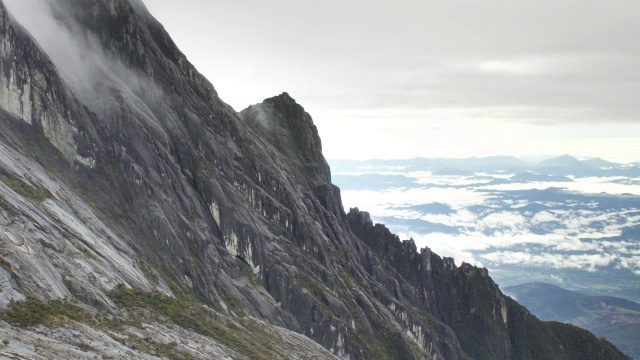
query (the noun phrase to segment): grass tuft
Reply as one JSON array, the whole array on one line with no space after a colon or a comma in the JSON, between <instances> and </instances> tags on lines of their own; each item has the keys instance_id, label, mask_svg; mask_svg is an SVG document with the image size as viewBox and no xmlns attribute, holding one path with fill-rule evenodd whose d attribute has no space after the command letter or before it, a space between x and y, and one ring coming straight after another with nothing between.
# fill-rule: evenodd
<instances>
[{"instance_id":1,"label":"grass tuft","mask_svg":"<svg viewBox=\"0 0 640 360\"><path fill-rule=\"evenodd\" d=\"M0 175L0 180L14 191L26 199L36 202L42 202L48 199L53 197L51 193L47 189L35 188L17 179L11 179Z\"/></svg>"}]
</instances>

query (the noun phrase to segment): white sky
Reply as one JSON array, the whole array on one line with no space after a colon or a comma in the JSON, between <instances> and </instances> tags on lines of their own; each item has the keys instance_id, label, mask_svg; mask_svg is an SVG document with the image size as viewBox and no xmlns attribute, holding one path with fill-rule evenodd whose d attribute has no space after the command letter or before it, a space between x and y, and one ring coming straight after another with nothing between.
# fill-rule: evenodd
<instances>
[{"instance_id":1,"label":"white sky","mask_svg":"<svg viewBox=\"0 0 640 360\"><path fill-rule=\"evenodd\" d=\"M598 157L620 162L640 161L640 13L639 0L528 0L454 0L450 1L386 0L313 1L301 0L215 0L144 0L151 13L159 19L188 58L214 85L222 98L238 110L286 90L312 115L322 138L326 158L358 158L464 157L494 155L543 155L568 153L580 157Z\"/></svg>"}]
</instances>

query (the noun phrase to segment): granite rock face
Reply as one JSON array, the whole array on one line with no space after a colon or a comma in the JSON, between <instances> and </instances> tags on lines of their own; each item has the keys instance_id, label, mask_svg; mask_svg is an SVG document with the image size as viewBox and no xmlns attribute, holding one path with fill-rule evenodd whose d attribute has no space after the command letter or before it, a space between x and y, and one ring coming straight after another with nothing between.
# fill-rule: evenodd
<instances>
[{"instance_id":1,"label":"granite rock face","mask_svg":"<svg viewBox=\"0 0 640 360\"><path fill-rule=\"evenodd\" d=\"M44 314L36 328L3 324L3 337L44 342L44 357L74 352L105 355L105 344L117 341L116 355L144 358L174 354L184 357L256 357L248 342L263 348L265 358L325 358L470 359L579 358L584 354L574 339L588 339L591 358L625 358L613 346L580 330L539 321L498 289L486 271L417 248L412 241L402 242L381 225L373 225L365 212L343 210L339 189L331 183L330 170L322 154L321 142L310 115L287 92L237 113L219 98L213 86L193 67L139 0L31 0L38 10L23 18L0 2L0 228L0 305L14 312L28 303L66 301L80 311ZM34 355L39 349L24 342L7 344L11 354ZM78 350L68 333L78 334L84 345ZM29 26L30 16L37 17L46 29Z\"/></svg>"}]
</instances>

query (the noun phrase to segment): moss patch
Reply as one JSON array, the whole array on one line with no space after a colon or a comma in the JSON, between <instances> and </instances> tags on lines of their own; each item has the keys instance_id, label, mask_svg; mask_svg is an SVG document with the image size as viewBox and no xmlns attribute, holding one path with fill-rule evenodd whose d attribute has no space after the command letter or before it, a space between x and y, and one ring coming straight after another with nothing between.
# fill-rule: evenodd
<instances>
[{"instance_id":1,"label":"moss patch","mask_svg":"<svg viewBox=\"0 0 640 360\"><path fill-rule=\"evenodd\" d=\"M24 301L12 301L6 310L0 313L0 318L5 321L14 325L24 327L28 327L43 324L51 324L69 319L85 323L92 322L92 316L79 307L63 300L54 300L48 303L40 300L32 296L28 296Z\"/></svg>"},{"instance_id":2,"label":"moss patch","mask_svg":"<svg viewBox=\"0 0 640 360\"><path fill-rule=\"evenodd\" d=\"M11 179L0 175L0 180L14 191L26 199L36 202L42 202L49 198L53 197L51 193L47 189L35 188L17 179Z\"/></svg>"},{"instance_id":3,"label":"moss patch","mask_svg":"<svg viewBox=\"0 0 640 360\"><path fill-rule=\"evenodd\" d=\"M147 293L120 285L108 293L109 297L117 304L133 313L140 309L148 309L161 316L168 318L174 323L180 326L216 340L236 351L253 359L287 358L285 346L280 339L275 339L272 334L262 328L258 322L250 318L240 317L233 319L221 319L212 314L211 310L205 307L201 303L187 300L169 297L159 293Z\"/></svg>"}]
</instances>

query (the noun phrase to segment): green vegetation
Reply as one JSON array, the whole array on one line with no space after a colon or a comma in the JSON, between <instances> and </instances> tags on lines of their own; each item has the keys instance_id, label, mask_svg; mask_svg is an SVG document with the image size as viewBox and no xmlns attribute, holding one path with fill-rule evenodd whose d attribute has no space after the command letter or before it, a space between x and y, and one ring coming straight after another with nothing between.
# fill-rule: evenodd
<instances>
[{"instance_id":1,"label":"green vegetation","mask_svg":"<svg viewBox=\"0 0 640 360\"><path fill-rule=\"evenodd\" d=\"M554 334L561 342L564 350L569 359L592 359L596 360L600 359L604 360L606 359L619 358L621 353L614 345L603 339L599 339L591 333L571 325L557 322L548 322L547 324ZM596 351L597 347L598 342L602 347L601 351Z\"/></svg>"},{"instance_id":2,"label":"green vegetation","mask_svg":"<svg viewBox=\"0 0 640 360\"><path fill-rule=\"evenodd\" d=\"M38 241L41 245L44 248L52 250L56 252L58 252L59 251L57 247L51 243L41 238L39 238Z\"/></svg>"},{"instance_id":3,"label":"green vegetation","mask_svg":"<svg viewBox=\"0 0 640 360\"><path fill-rule=\"evenodd\" d=\"M386 359L390 359L394 357L398 354L406 354L411 353L411 349L408 343L404 340L401 332L395 331L386 326L381 327L383 328L376 328L374 331L378 342L382 347L383 352L378 354L385 354L384 357Z\"/></svg>"},{"instance_id":4,"label":"green vegetation","mask_svg":"<svg viewBox=\"0 0 640 360\"><path fill-rule=\"evenodd\" d=\"M149 294L141 291L128 288L121 284L106 294L115 302L115 303L126 308L147 308L155 310L164 315L169 317L173 317L184 308L187 306L183 301L163 295L157 292Z\"/></svg>"},{"instance_id":5,"label":"green vegetation","mask_svg":"<svg viewBox=\"0 0 640 360\"><path fill-rule=\"evenodd\" d=\"M528 312L525 308L508 298L509 308L509 326L513 355L517 359L590 359L599 360L625 358L623 354L610 343L603 339L599 339L591 333L572 325L555 322L546 322L540 321Z\"/></svg>"},{"instance_id":6,"label":"green vegetation","mask_svg":"<svg viewBox=\"0 0 640 360\"><path fill-rule=\"evenodd\" d=\"M544 320L553 320L572 324L588 329L598 336L605 338L626 353L635 357L640 356L640 347L637 340L640 333L640 304L624 299L606 296L594 296L564 289L554 285L543 283L529 283L506 288L505 291L515 297L532 312Z\"/></svg>"},{"instance_id":7,"label":"green vegetation","mask_svg":"<svg viewBox=\"0 0 640 360\"><path fill-rule=\"evenodd\" d=\"M228 291L223 283L218 279L214 281L216 288L216 290L220 298L232 313L238 316L243 316L245 315L242 303ZM221 306L216 310L223 311Z\"/></svg>"},{"instance_id":8,"label":"green vegetation","mask_svg":"<svg viewBox=\"0 0 640 360\"><path fill-rule=\"evenodd\" d=\"M0 313L0 319L21 327L30 327L42 324L49 326L61 325L71 320L84 324L102 331L122 331L124 325L139 327L145 322L165 323L169 321L183 328L191 330L220 342L231 349L252 359L288 358L286 347L283 340L272 334L257 321L246 317L231 318L218 315L201 302L187 296L175 298L159 293L147 293L120 285L106 293L114 302L127 312L128 316L114 318L100 314L94 315L65 300L43 301L31 296L24 300L11 302L7 309ZM152 353L165 358L179 358L175 351L176 343L161 343L149 338L131 336L125 339L113 338L131 348L148 353ZM75 346L85 351L94 351L90 344L79 342ZM3 343L7 345L10 341L6 338Z\"/></svg>"},{"instance_id":9,"label":"green vegetation","mask_svg":"<svg viewBox=\"0 0 640 360\"><path fill-rule=\"evenodd\" d=\"M0 319L19 326L28 327L43 324L50 324L58 322L62 322L66 319L70 319L81 322L91 322L91 315L79 307L64 300L54 300L47 303L29 295L24 301L12 301L4 312L0 313Z\"/></svg>"},{"instance_id":10,"label":"green vegetation","mask_svg":"<svg viewBox=\"0 0 640 360\"><path fill-rule=\"evenodd\" d=\"M200 171L201 165L202 164L198 161L193 161L189 163L183 163L182 166L183 169L190 171L190 173L194 176L198 175Z\"/></svg>"},{"instance_id":11,"label":"green vegetation","mask_svg":"<svg viewBox=\"0 0 640 360\"><path fill-rule=\"evenodd\" d=\"M10 263L5 259L1 257L0 258L0 267L4 268L6 271L12 274L14 274L13 268L12 267Z\"/></svg>"},{"instance_id":12,"label":"green vegetation","mask_svg":"<svg viewBox=\"0 0 640 360\"><path fill-rule=\"evenodd\" d=\"M199 255L192 249L188 249L192 261L195 266L199 271L204 272L206 271L205 265L203 263L200 259Z\"/></svg>"},{"instance_id":13,"label":"green vegetation","mask_svg":"<svg viewBox=\"0 0 640 360\"><path fill-rule=\"evenodd\" d=\"M95 261L98 261L99 259L87 246L81 243L76 242L72 242L73 246L84 255L85 258L87 258L91 259Z\"/></svg>"},{"instance_id":14,"label":"green vegetation","mask_svg":"<svg viewBox=\"0 0 640 360\"><path fill-rule=\"evenodd\" d=\"M44 189L35 188L21 181L16 179L11 179L0 175L0 180L14 191L26 199L36 202L42 202L47 199L52 197L52 195L48 190Z\"/></svg>"},{"instance_id":15,"label":"green vegetation","mask_svg":"<svg viewBox=\"0 0 640 360\"><path fill-rule=\"evenodd\" d=\"M425 355L424 351L420 350L416 344L404 338L403 333L392 327L376 314L374 308L361 307L370 322L374 337L369 337L357 330L349 333L349 339L356 348L360 349L362 358L376 360L397 359L399 354L412 354L415 358L422 359ZM408 356L405 358L413 358Z\"/></svg>"},{"instance_id":16,"label":"green vegetation","mask_svg":"<svg viewBox=\"0 0 640 360\"><path fill-rule=\"evenodd\" d=\"M325 298L325 294L331 294L331 291L327 288L324 285L321 281L312 278L301 272L299 272L293 280L296 287L302 289L306 290L311 296L317 300L317 303L323 311L326 314L333 317L339 317L331 307Z\"/></svg>"},{"instance_id":17,"label":"green vegetation","mask_svg":"<svg viewBox=\"0 0 640 360\"><path fill-rule=\"evenodd\" d=\"M636 359L640 359L640 343L638 340L638 334L640 334L640 324L634 323L615 323L592 330L594 333L607 339L613 343L626 353Z\"/></svg>"},{"instance_id":18,"label":"green vegetation","mask_svg":"<svg viewBox=\"0 0 640 360\"><path fill-rule=\"evenodd\" d=\"M559 343L545 323L536 319L533 315L529 314L525 308L509 298L507 298L509 317L508 325L513 358L525 360L548 359L564 359L564 353Z\"/></svg>"},{"instance_id":19,"label":"green vegetation","mask_svg":"<svg viewBox=\"0 0 640 360\"><path fill-rule=\"evenodd\" d=\"M169 297L159 293L147 293L120 285L108 293L109 297L117 304L127 309L135 316L136 309L149 309L159 315L170 319L173 323L219 341L232 349L253 359L270 359L276 357L287 358L285 348L281 341L262 328L257 321L249 318L239 317L233 320L221 320L212 315L211 311L200 303L187 300Z\"/></svg>"},{"instance_id":20,"label":"green vegetation","mask_svg":"<svg viewBox=\"0 0 640 360\"><path fill-rule=\"evenodd\" d=\"M152 353L162 358L175 359L183 359L184 357L178 355L175 349L178 344L174 341L167 343L156 342L151 339L147 338L143 339L138 337L135 341L130 341L126 344L133 349L143 352L148 353Z\"/></svg>"}]
</instances>

